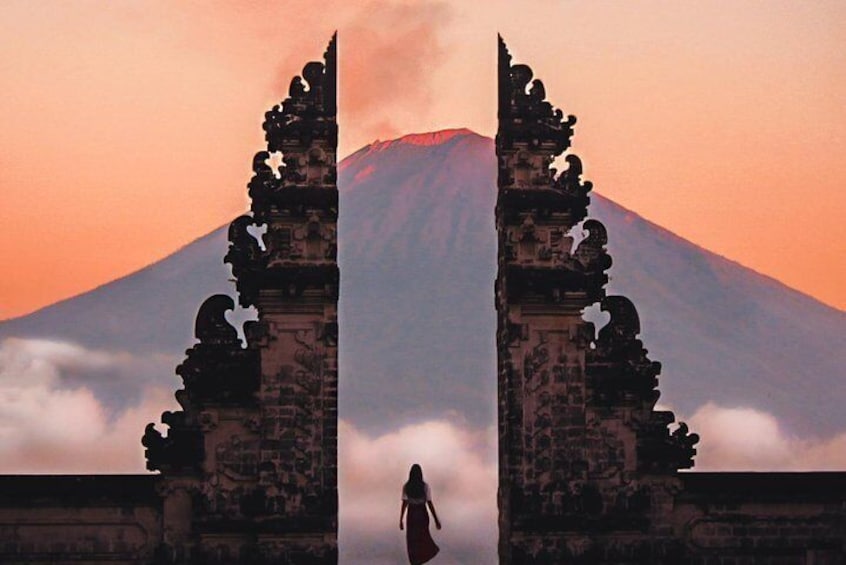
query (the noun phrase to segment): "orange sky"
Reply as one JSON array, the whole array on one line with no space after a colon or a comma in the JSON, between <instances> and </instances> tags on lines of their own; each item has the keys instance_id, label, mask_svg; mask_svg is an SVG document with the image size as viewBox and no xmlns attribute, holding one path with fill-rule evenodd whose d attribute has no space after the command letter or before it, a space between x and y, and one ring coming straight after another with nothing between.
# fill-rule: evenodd
<instances>
[{"instance_id":1,"label":"orange sky","mask_svg":"<svg viewBox=\"0 0 846 565\"><path fill-rule=\"evenodd\" d=\"M363 2L22 2L7 0L0 4L0 243L0 319L20 315L138 269L231 219L245 208L252 153L261 148L263 111L284 96L287 83L306 60L319 58L333 30L339 29L341 154L345 156L367 142L412 132L464 126L490 136L495 132L495 32L501 31L517 61L529 63L545 83L551 101L579 118L573 143L598 191L684 237L842 309L846 307L846 181L846 2L610 2L547 0L496 2L477 0L435 2L378 0Z\"/></svg>"}]
</instances>

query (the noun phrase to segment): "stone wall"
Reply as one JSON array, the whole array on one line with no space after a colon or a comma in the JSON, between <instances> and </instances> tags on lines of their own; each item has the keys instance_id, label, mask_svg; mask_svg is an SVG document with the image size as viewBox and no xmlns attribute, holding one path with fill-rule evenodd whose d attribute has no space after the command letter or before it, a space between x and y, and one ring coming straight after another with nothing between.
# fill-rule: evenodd
<instances>
[{"instance_id":1,"label":"stone wall","mask_svg":"<svg viewBox=\"0 0 846 565\"><path fill-rule=\"evenodd\" d=\"M154 475L12 476L0 476L0 563L8 564L59 563L137 564L154 562L162 536L163 500L157 490L158 477Z\"/></svg>"},{"instance_id":2,"label":"stone wall","mask_svg":"<svg viewBox=\"0 0 846 565\"><path fill-rule=\"evenodd\" d=\"M681 473L682 491L676 495L673 516L675 534L685 541L690 563L700 565L714 563L745 564L830 564L846 562L846 473L819 473Z\"/></svg>"}]
</instances>

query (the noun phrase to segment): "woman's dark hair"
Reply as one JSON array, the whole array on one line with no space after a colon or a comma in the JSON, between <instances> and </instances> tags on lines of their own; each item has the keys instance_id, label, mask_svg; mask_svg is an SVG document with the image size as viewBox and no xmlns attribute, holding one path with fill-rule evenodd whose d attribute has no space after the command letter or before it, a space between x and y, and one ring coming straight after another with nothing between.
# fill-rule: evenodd
<instances>
[{"instance_id":1,"label":"woman's dark hair","mask_svg":"<svg viewBox=\"0 0 846 565\"><path fill-rule=\"evenodd\" d=\"M408 498L418 499L425 498L425 485L423 478L422 469L419 464L413 464L410 469L408 481L404 484L404 492Z\"/></svg>"}]
</instances>

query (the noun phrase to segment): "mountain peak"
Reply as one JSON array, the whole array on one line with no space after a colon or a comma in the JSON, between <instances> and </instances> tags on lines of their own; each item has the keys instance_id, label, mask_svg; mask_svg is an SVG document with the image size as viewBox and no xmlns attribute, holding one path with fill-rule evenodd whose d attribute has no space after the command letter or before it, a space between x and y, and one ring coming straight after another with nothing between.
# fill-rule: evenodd
<instances>
[{"instance_id":1,"label":"mountain peak","mask_svg":"<svg viewBox=\"0 0 846 565\"><path fill-rule=\"evenodd\" d=\"M385 149L394 145L405 144L423 146L431 146L443 144L457 137L475 136L480 137L480 135L466 128L451 128L432 132L408 134L393 140L384 141L376 140L370 146L370 150L380 150Z\"/></svg>"},{"instance_id":2,"label":"mountain peak","mask_svg":"<svg viewBox=\"0 0 846 565\"><path fill-rule=\"evenodd\" d=\"M409 146L419 148L444 146L452 142L469 142L473 147L480 148L492 143L492 139L477 133L467 128L450 128L431 132L407 134L398 138L384 141L376 140L342 159L338 164L338 170L343 171L349 169L354 169L356 164L366 162L375 155ZM372 166L368 165L369 167L358 180L372 172Z\"/></svg>"}]
</instances>

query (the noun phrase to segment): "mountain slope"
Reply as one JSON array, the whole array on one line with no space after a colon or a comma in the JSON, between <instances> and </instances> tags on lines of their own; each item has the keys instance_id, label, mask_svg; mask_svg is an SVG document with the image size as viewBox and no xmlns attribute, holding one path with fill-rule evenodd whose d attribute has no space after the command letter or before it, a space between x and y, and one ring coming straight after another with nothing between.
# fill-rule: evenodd
<instances>
[{"instance_id":1,"label":"mountain slope","mask_svg":"<svg viewBox=\"0 0 846 565\"><path fill-rule=\"evenodd\" d=\"M340 311L341 416L373 432L392 429L399 424L443 414L477 425L491 425L495 418L495 319L493 301L496 247L493 217L496 172L492 141L466 130L451 130L371 144L345 159L340 166L341 205L339 258L342 276ZM846 397L846 314L692 244L594 193L590 213L607 224L613 263L609 292L632 297L641 315L642 338L652 358L663 362L662 401L688 415L705 402L754 407L771 413L796 433L825 435L846 429L846 418L839 406ZM227 246L223 227L146 269L25 317L0 323L0 337L50 338L102 349L118 349L177 358L190 343L196 306L210 293L231 291L228 267L221 262ZM88 385L106 399L106 385L88 380ZM161 367L163 381L170 381L173 367Z\"/></svg>"},{"instance_id":2,"label":"mountain slope","mask_svg":"<svg viewBox=\"0 0 846 565\"><path fill-rule=\"evenodd\" d=\"M591 212L609 226L609 249L613 258L610 291L630 296L641 314L642 339L653 357L663 363L662 400L689 415L706 400L725 406L754 407L774 414L787 431L804 435L825 435L846 429L846 419L841 408L846 395L846 314L744 267L683 240L606 199L595 197Z\"/></svg>"},{"instance_id":3,"label":"mountain slope","mask_svg":"<svg viewBox=\"0 0 846 565\"><path fill-rule=\"evenodd\" d=\"M190 344L196 310L203 298L212 293L231 292L230 269L222 260L227 245L225 228L220 228L196 240L163 259L138 271L82 294L46 307L31 314L0 323L0 337L9 336L67 339L90 348L129 349L135 352L174 351L178 353Z\"/></svg>"}]
</instances>

